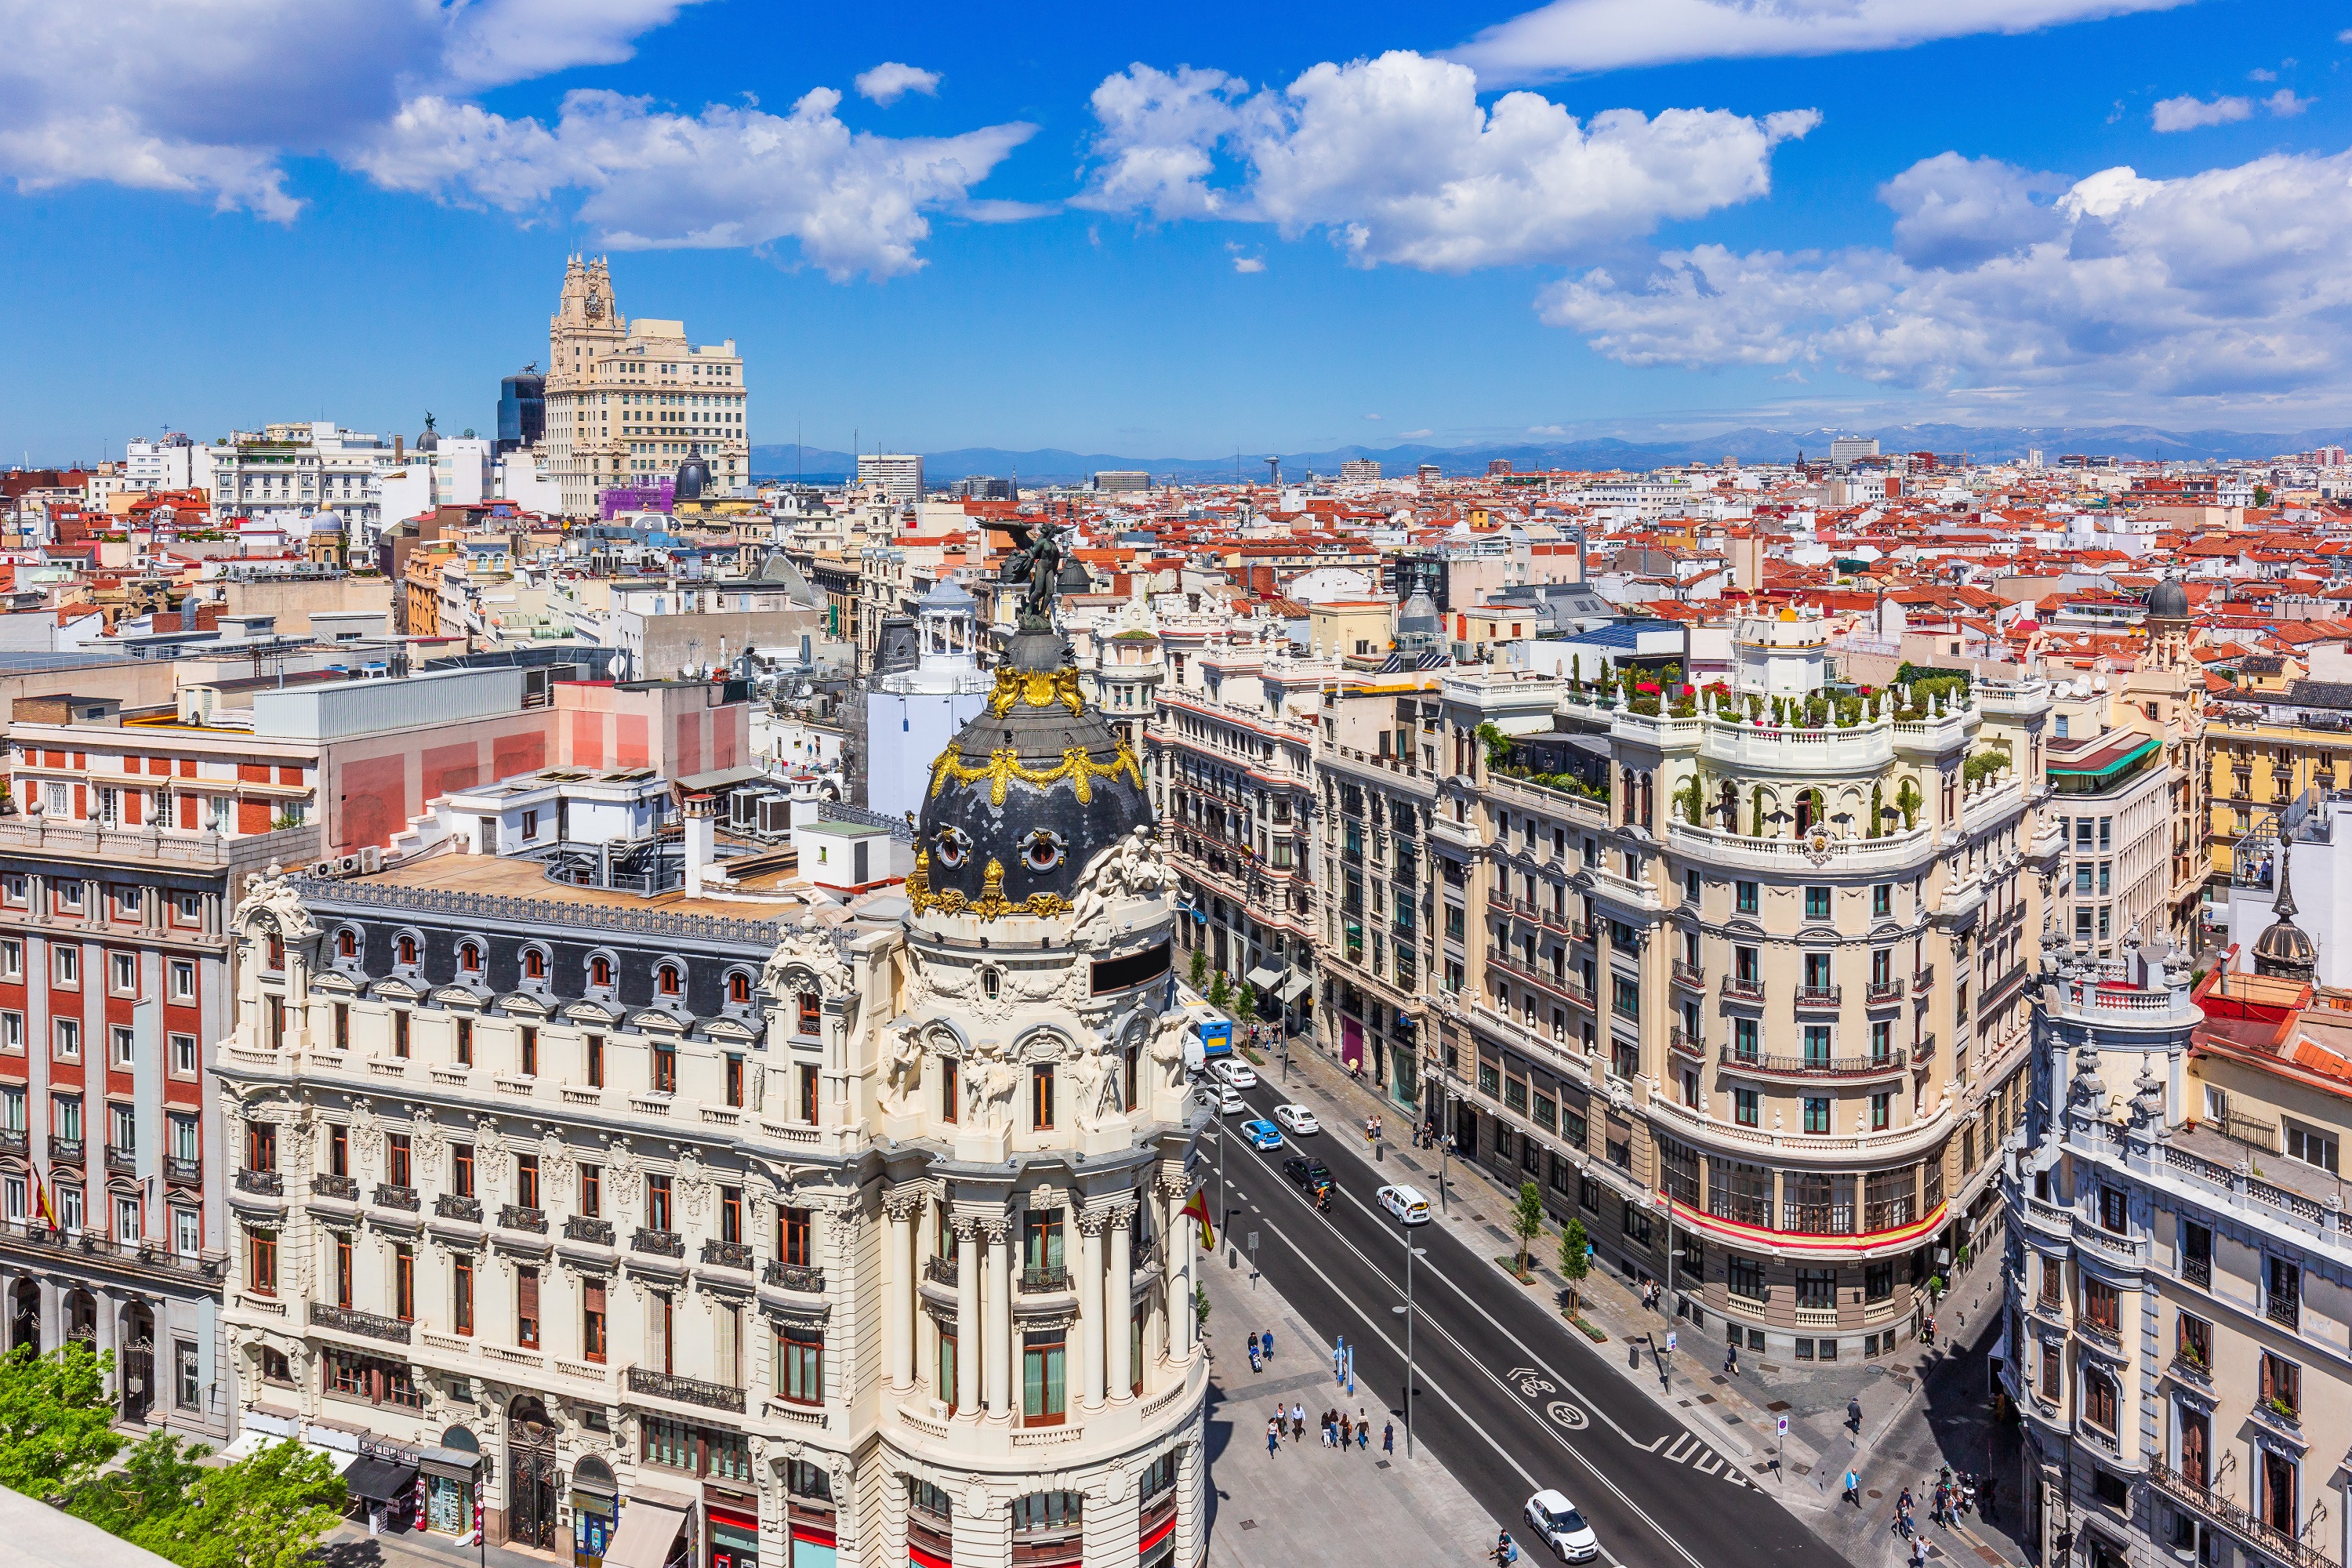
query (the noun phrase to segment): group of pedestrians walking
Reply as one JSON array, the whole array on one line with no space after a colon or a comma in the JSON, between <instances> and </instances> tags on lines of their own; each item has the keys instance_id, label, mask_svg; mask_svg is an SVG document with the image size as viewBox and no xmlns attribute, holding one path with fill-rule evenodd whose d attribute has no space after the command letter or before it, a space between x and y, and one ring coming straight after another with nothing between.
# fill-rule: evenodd
<instances>
[{"instance_id":1,"label":"group of pedestrians walking","mask_svg":"<svg viewBox=\"0 0 2352 1568\"><path fill-rule=\"evenodd\" d=\"M1368 1454L1370 1441L1369 1418L1361 1407L1352 1415L1341 1409L1327 1409L1318 1419L1321 1447ZM1279 1405L1265 1426L1268 1455L1277 1453L1286 1436L1294 1443L1303 1443L1307 1418L1301 1404L1294 1401L1286 1412ZM1381 1442L1383 1454L1394 1454L1394 1422L1384 1420Z\"/></svg>"}]
</instances>

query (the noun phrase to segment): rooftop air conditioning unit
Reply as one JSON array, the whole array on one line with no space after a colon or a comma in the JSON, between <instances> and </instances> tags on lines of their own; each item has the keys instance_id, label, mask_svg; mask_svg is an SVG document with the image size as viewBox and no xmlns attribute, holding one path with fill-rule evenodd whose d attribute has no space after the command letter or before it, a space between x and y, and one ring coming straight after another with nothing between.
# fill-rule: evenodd
<instances>
[{"instance_id":1,"label":"rooftop air conditioning unit","mask_svg":"<svg viewBox=\"0 0 2352 1568\"><path fill-rule=\"evenodd\" d=\"M363 873L373 873L379 869L382 863L382 849L375 846L365 846L361 848L357 856L360 870Z\"/></svg>"},{"instance_id":2,"label":"rooftop air conditioning unit","mask_svg":"<svg viewBox=\"0 0 2352 1568\"><path fill-rule=\"evenodd\" d=\"M362 858L357 853L339 857L336 862L338 875L346 876L356 874L362 870Z\"/></svg>"},{"instance_id":3,"label":"rooftop air conditioning unit","mask_svg":"<svg viewBox=\"0 0 2352 1568\"><path fill-rule=\"evenodd\" d=\"M322 878L334 876L338 869L338 861L330 858L316 861L310 867L310 875Z\"/></svg>"}]
</instances>

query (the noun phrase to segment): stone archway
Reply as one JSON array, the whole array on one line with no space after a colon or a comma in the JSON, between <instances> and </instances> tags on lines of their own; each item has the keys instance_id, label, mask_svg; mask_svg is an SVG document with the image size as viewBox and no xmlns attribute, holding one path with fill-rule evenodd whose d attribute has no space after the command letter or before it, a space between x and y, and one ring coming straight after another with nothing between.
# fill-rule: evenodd
<instances>
[{"instance_id":1,"label":"stone archway","mask_svg":"<svg viewBox=\"0 0 2352 1568\"><path fill-rule=\"evenodd\" d=\"M77 1288L68 1292L63 1304L64 1337L68 1342L79 1341L96 1350L97 1301L88 1289Z\"/></svg>"},{"instance_id":2,"label":"stone archway","mask_svg":"<svg viewBox=\"0 0 2352 1568\"><path fill-rule=\"evenodd\" d=\"M20 1279L11 1290L8 1318L7 1348L27 1347L37 1354L41 1350L41 1306L39 1286L32 1279Z\"/></svg>"},{"instance_id":3,"label":"stone archway","mask_svg":"<svg viewBox=\"0 0 2352 1568\"><path fill-rule=\"evenodd\" d=\"M505 1534L509 1542L544 1551L554 1550L557 1513L555 1427L544 1405L536 1396L524 1395L511 1402L508 1411L508 1501Z\"/></svg>"},{"instance_id":4,"label":"stone archway","mask_svg":"<svg viewBox=\"0 0 2352 1568\"><path fill-rule=\"evenodd\" d=\"M155 1401L154 1342L155 1330L152 1310L143 1302L133 1302L123 1309L120 1324L118 1370L121 1415L124 1420L144 1423Z\"/></svg>"}]
</instances>

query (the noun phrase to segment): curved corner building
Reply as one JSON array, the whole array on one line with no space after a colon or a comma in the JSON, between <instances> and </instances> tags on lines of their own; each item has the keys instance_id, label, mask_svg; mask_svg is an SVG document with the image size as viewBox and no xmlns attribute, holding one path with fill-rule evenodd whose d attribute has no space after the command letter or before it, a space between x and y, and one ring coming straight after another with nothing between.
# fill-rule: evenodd
<instances>
[{"instance_id":1,"label":"curved corner building","mask_svg":"<svg viewBox=\"0 0 2352 1568\"><path fill-rule=\"evenodd\" d=\"M243 1426L367 1450L353 1489L463 1540L479 1508L489 1536L605 1564L817 1565L1196 1564L1205 1552L1204 1358L1195 1337L1187 1158L1206 1115L1190 1101L1169 990L1172 892L1133 754L1083 700L1058 637L1022 635L986 705L932 765L913 845L841 822L803 825L790 880L776 853L715 838L708 799L688 798L683 837L664 829L666 781L562 769L449 795L380 868L257 880L235 920L245 979L236 1030L217 1053L238 1173L227 1327Z\"/></svg>"}]
</instances>

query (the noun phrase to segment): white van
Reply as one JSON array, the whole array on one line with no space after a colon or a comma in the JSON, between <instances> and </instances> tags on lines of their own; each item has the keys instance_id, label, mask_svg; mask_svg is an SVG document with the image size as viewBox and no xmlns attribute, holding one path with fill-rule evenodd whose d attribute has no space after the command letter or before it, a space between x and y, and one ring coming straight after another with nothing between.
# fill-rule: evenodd
<instances>
[{"instance_id":1,"label":"white van","mask_svg":"<svg viewBox=\"0 0 2352 1568\"><path fill-rule=\"evenodd\" d=\"M1400 1184L1381 1187L1376 1192L1376 1198L1384 1208L1406 1226L1424 1225L1431 1221L1430 1205L1425 1197L1411 1185Z\"/></svg>"}]
</instances>

